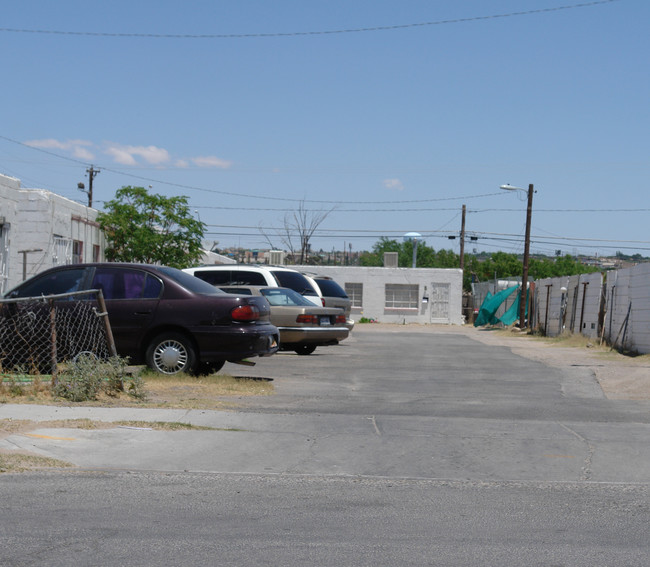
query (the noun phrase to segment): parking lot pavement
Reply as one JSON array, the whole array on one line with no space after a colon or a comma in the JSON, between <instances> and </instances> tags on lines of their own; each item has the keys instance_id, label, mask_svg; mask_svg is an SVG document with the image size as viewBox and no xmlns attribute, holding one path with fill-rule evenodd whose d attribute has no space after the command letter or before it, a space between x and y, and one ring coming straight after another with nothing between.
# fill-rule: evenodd
<instances>
[{"instance_id":1,"label":"parking lot pavement","mask_svg":"<svg viewBox=\"0 0 650 567\"><path fill-rule=\"evenodd\" d=\"M82 468L97 469L347 475L422 478L648 482L650 456L644 447L650 431L650 405L645 401L612 400L605 398L589 366L553 366L519 354L518 348L486 343L456 329L372 328L358 332L339 346L320 349L308 357L285 353L263 360L254 368L234 367L237 371L274 380L276 395L243 400L239 411L138 408L112 408L0 404L0 419L46 421L85 419L107 422L179 422L212 428L208 430L167 431L125 426L96 430L44 427L10 435L0 441L0 450L29 452L66 461Z\"/></svg>"}]
</instances>

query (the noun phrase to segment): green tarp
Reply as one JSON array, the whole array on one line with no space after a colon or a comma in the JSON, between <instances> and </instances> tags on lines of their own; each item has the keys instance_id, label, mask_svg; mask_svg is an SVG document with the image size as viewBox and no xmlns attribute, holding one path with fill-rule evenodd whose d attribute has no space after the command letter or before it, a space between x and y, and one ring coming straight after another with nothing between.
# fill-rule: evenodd
<instances>
[{"instance_id":1,"label":"green tarp","mask_svg":"<svg viewBox=\"0 0 650 567\"><path fill-rule=\"evenodd\" d=\"M514 292L520 289L519 285L502 290L493 296L489 291L481 306L477 317L474 323L475 327L486 325L493 325L501 323L507 326L512 324L518 319L519 315L520 293L517 294L517 297L510 308L499 318L495 315L498 309L505 300Z\"/></svg>"}]
</instances>

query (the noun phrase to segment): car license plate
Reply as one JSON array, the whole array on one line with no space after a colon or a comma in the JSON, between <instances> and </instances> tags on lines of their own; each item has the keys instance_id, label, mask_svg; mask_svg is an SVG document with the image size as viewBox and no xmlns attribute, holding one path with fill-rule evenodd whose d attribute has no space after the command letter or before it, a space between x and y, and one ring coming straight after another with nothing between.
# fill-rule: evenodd
<instances>
[{"instance_id":1,"label":"car license plate","mask_svg":"<svg viewBox=\"0 0 650 567\"><path fill-rule=\"evenodd\" d=\"M330 324L330 318L328 317L321 317L320 320L320 325L323 326L329 326Z\"/></svg>"}]
</instances>

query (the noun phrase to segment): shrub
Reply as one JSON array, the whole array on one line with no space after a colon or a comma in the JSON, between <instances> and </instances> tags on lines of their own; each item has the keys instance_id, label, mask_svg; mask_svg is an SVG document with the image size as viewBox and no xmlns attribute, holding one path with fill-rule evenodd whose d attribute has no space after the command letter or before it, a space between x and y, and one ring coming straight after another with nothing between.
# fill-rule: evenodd
<instances>
[{"instance_id":1,"label":"shrub","mask_svg":"<svg viewBox=\"0 0 650 567\"><path fill-rule=\"evenodd\" d=\"M125 391L128 395L141 400L145 399L144 382L140 376L127 376L127 361L120 357L112 357L106 360L99 360L91 353L82 353L73 360L59 376L52 388L52 394L74 402L89 401L96 400L102 390L109 396L117 396L121 392Z\"/></svg>"}]
</instances>

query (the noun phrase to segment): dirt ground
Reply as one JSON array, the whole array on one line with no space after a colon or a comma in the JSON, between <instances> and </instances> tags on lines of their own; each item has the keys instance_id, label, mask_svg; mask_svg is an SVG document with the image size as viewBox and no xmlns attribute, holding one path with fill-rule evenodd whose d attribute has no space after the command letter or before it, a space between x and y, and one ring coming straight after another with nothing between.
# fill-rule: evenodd
<instances>
[{"instance_id":1,"label":"dirt ground","mask_svg":"<svg viewBox=\"0 0 650 567\"><path fill-rule=\"evenodd\" d=\"M393 329L397 333L408 327L408 331L435 333L455 333L462 334L488 345L504 346L510 348L514 354L538 361L553 367L566 368L578 366L590 368L599 383L606 397L610 399L641 400L650 400L650 355L636 356L626 356L612 350L606 345L600 345L598 340L589 340L582 337L551 339L523 334L517 330L485 328L476 328L470 325L463 326L364 324L355 326L355 331L359 333Z\"/></svg>"}]
</instances>

